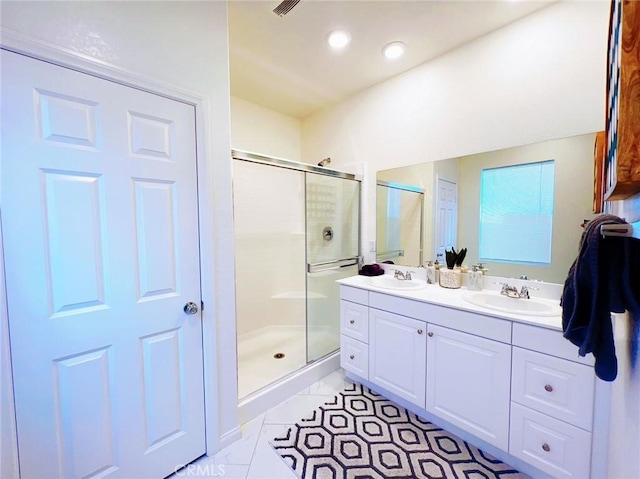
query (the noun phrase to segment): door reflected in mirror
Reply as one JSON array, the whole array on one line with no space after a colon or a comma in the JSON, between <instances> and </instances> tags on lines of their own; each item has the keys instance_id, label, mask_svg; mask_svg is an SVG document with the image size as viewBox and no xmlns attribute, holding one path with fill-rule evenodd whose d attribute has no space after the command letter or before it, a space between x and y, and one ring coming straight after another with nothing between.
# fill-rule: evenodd
<instances>
[{"instance_id":1,"label":"door reflected in mirror","mask_svg":"<svg viewBox=\"0 0 640 479\"><path fill-rule=\"evenodd\" d=\"M527 260L493 261L483 261L491 275L510 277L526 275L531 279L558 283L562 283L566 277L570 266L577 254L579 241L583 230L580 226L584 220L593 218L593 158L595 137L594 133L444 160L379 171L376 176L378 181L414 185L424 189L422 217L415 219L414 228L422 221L422 260L399 263L417 266L429 260L435 260L442 246L437 227L440 218L438 204L438 186L443 180L456 185L457 197L457 236L445 247L468 248L468 253L464 264L469 266L483 260L479 256L481 204L481 184L482 170L554 160L553 197L551 228L551 260L545 264L532 264ZM502 230L499 224L492 225L495 234L500 235L512 251L524 248L528 242L536 241L536 228L517 239L508 233L513 221L507 220ZM384 234L388 236L390 227L388 221L384 223L387 213L382 202L377 201L377 221L386 224ZM520 194L517 190L505 188L504 195L500 200L506 205L519 200L514 196ZM388 245L379 224L377 230L378 253L382 253L381 245Z\"/></svg>"}]
</instances>

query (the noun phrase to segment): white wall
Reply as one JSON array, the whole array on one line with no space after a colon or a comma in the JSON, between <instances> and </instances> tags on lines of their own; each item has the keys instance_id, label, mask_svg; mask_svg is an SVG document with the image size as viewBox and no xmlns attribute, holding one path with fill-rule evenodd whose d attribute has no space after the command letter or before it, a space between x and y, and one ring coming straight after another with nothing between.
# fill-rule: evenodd
<instances>
[{"instance_id":1,"label":"white wall","mask_svg":"<svg viewBox=\"0 0 640 479\"><path fill-rule=\"evenodd\" d=\"M255 153L295 161L301 161L301 121L296 118L271 110L237 97L231 97L231 145L233 149Z\"/></svg>"},{"instance_id":2,"label":"white wall","mask_svg":"<svg viewBox=\"0 0 640 479\"><path fill-rule=\"evenodd\" d=\"M15 440L16 432L13 395L11 375L12 375L10 360L7 314L6 294L4 274L0 274L0 388L0 431L3 431L0 435L0 477L14 478L18 476L18 457L17 444ZM4 262L3 251L0 250L0 271L4 271ZM0 241L2 238L2 231L0 226Z\"/></svg>"},{"instance_id":3,"label":"white wall","mask_svg":"<svg viewBox=\"0 0 640 479\"><path fill-rule=\"evenodd\" d=\"M552 5L393 79L377 85L345 101L309 117L302 124L302 158L331 156L336 167L349 163L368 162L366 182L374 182L377 170L476 153L603 130L606 51L609 8L607 2L566 2ZM374 224L375 188L366 188L367 196L363 204L363 244L376 237Z\"/></svg>"},{"instance_id":4,"label":"white wall","mask_svg":"<svg viewBox=\"0 0 640 479\"><path fill-rule=\"evenodd\" d=\"M209 307L205 315L213 313L218 322L211 328L205 327L205 340L218 354L219 362L213 356L204 358L211 384L219 383L220 391L219 399L208 389L207 404L209 410L219 406L219 425L208 429L208 444L210 448L218 445L218 436L231 437L237 432L237 409L235 347L235 299L234 278L230 142L227 7L225 2L203 2L195 1L159 2L137 1L119 2L103 1L81 2L2 1L1 22L3 33L11 31L31 41L41 42L45 47L71 52L105 68L114 68L205 98L203 129L206 133L205 158L207 175L202 193L212 207L200 212L204 222L200 233L210 241L205 245L203 271L203 295Z\"/></svg>"},{"instance_id":5,"label":"white wall","mask_svg":"<svg viewBox=\"0 0 640 479\"><path fill-rule=\"evenodd\" d=\"M618 377L611 385L610 429L609 433L610 447L610 453L608 459L608 478L635 478L640 477L640 458L638 454L640 450L640 368L640 326L640 317L632 318L628 315L613 315L614 321L614 332L616 353L618 362ZM623 201L612 202L614 207L612 213L624 218L630 222L640 221L640 194Z\"/></svg>"}]
</instances>

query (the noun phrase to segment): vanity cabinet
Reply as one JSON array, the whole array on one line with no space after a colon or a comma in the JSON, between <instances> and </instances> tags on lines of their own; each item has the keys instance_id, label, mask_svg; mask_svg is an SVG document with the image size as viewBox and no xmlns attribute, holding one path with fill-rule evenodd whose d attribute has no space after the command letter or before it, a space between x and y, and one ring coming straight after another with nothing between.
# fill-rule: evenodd
<instances>
[{"instance_id":1,"label":"vanity cabinet","mask_svg":"<svg viewBox=\"0 0 640 479\"><path fill-rule=\"evenodd\" d=\"M469 334L430 324L428 330L426 390L426 410L468 431L487 442L504 450L508 450L511 365L511 347L506 344Z\"/></svg>"},{"instance_id":2,"label":"vanity cabinet","mask_svg":"<svg viewBox=\"0 0 640 479\"><path fill-rule=\"evenodd\" d=\"M341 366L359 380L381 393L406 401L406 406L437 424L439 419L455 428L464 439L494 446L504 453L502 459L507 462L519 460L555 478L588 479L591 473L595 380L592 358L579 357L575 347L564 339L560 331L408 298L393 294L386 294L341 284Z\"/></svg>"},{"instance_id":3,"label":"vanity cabinet","mask_svg":"<svg viewBox=\"0 0 640 479\"><path fill-rule=\"evenodd\" d=\"M371 308L369 312L370 330L369 353L369 380L374 383L422 408L425 406L425 386L426 351L427 345L426 323L419 320Z\"/></svg>"},{"instance_id":4,"label":"vanity cabinet","mask_svg":"<svg viewBox=\"0 0 640 479\"><path fill-rule=\"evenodd\" d=\"M556 478L590 477L590 462L584 459L590 457L591 450L594 404L595 376L586 359L575 357L575 351L568 347L566 341L561 343L553 331L520 324L514 324L511 390L511 423L509 445L509 453L527 462Z\"/></svg>"}]
</instances>

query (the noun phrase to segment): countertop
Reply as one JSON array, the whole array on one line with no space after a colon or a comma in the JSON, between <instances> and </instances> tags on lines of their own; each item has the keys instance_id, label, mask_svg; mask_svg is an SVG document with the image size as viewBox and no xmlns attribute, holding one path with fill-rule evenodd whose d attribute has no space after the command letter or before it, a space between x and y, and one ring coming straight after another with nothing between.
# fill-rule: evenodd
<instances>
[{"instance_id":1,"label":"countertop","mask_svg":"<svg viewBox=\"0 0 640 479\"><path fill-rule=\"evenodd\" d=\"M451 289L443 288L436 284L427 284L425 288L417 290L394 290L375 286L367 282L369 277L358 275L336 281L342 285L368 290L374 292L461 310L520 323L524 323L562 331L562 321L561 316L537 316L516 314L485 308L471 303L463 299L463 294L468 291L473 292L464 287L457 289ZM546 299L535 297L536 301L544 302L559 308L559 300ZM500 294L496 291L485 289L482 293L493 294ZM527 299L517 299L517 301L527 301Z\"/></svg>"}]
</instances>

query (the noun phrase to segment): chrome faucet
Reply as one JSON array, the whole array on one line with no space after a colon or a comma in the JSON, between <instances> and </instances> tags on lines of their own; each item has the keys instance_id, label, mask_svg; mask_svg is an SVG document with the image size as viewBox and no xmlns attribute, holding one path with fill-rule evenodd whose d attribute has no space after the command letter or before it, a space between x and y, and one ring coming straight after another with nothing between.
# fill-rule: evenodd
<instances>
[{"instance_id":1,"label":"chrome faucet","mask_svg":"<svg viewBox=\"0 0 640 479\"><path fill-rule=\"evenodd\" d=\"M521 288L519 295L520 298L530 299L529 289L530 288L525 285L524 284Z\"/></svg>"},{"instance_id":2,"label":"chrome faucet","mask_svg":"<svg viewBox=\"0 0 640 479\"><path fill-rule=\"evenodd\" d=\"M511 286L507 283L500 283L502 287L500 294L507 296L511 298L519 298L530 299L529 288L525 285L522 286L519 293L516 286Z\"/></svg>"},{"instance_id":3,"label":"chrome faucet","mask_svg":"<svg viewBox=\"0 0 640 479\"><path fill-rule=\"evenodd\" d=\"M396 269L394 272L394 278L400 280L412 280L411 271L406 271L408 272L404 273L401 271Z\"/></svg>"},{"instance_id":4,"label":"chrome faucet","mask_svg":"<svg viewBox=\"0 0 640 479\"><path fill-rule=\"evenodd\" d=\"M516 287L515 286L511 286L507 283L501 283L502 287L500 294L503 295L507 296L511 298L519 298L520 296Z\"/></svg>"}]
</instances>

